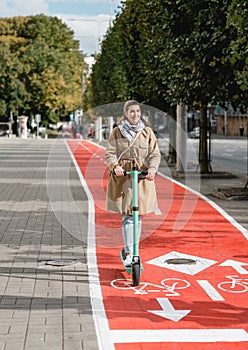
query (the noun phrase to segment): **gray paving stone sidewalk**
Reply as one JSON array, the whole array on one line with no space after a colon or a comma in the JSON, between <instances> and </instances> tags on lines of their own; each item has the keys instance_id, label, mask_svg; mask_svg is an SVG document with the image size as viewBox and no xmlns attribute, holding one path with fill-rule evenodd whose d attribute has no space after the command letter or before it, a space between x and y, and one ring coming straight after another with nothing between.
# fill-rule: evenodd
<instances>
[{"instance_id":1,"label":"gray paving stone sidewalk","mask_svg":"<svg viewBox=\"0 0 248 350\"><path fill-rule=\"evenodd\" d=\"M86 261L87 207L87 199L83 191L75 169L70 161L66 148L62 140L57 142L54 148L54 140L38 140L0 139L0 280L0 350L7 350L65 350L98 349L92 314L88 284L88 274ZM46 264L50 261L66 263L63 267ZM68 174L69 182L66 177L59 179L59 174ZM66 191L70 192L72 198L68 198ZM79 210L71 210L71 206ZM83 215L80 219L79 212Z\"/></svg>"},{"instance_id":2,"label":"gray paving stone sidewalk","mask_svg":"<svg viewBox=\"0 0 248 350\"><path fill-rule=\"evenodd\" d=\"M214 196L213 193L215 188L244 188L247 180L246 179L245 174L239 174L237 173L235 177L231 178L225 178L201 179L201 187L200 192L214 202L233 218L237 222L241 225L248 231L248 201L246 200L224 199L220 199Z\"/></svg>"},{"instance_id":3,"label":"gray paving stone sidewalk","mask_svg":"<svg viewBox=\"0 0 248 350\"><path fill-rule=\"evenodd\" d=\"M94 350L98 348L91 308L86 257L87 225L87 198L84 192L63 140L38 140L0 139L0 350ZM245 182L242 176L230 179L201 179L198 189L231 215L236 220L248 230L247 201L228 201L218 199L212 196L212 189L217 186L239 186ZM60 263L65 262L65 266L55 266ZM47 265L48 261L56 265Z\"/></svg>"}]
</instances>

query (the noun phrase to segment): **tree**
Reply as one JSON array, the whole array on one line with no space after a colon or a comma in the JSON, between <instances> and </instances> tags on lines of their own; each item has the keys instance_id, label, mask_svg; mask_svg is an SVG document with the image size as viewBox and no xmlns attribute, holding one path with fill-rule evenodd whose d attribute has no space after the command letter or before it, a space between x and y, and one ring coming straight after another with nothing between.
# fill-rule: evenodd
<instances>
[{"instance_id":1,"label":"tree","mask_svg":"<svg viewBox=\"0 0 248 350\"><path fill-rule=\"evenodd\" d=\"M104 39L102 47L107 50L102 50L98 63L98 71L93 72L92 78L97 81L96 73L107 74L104 79L98 80L98 90L107 91L109 82L112 90L111 99L128 98L136 98L143 102L153 104L162 109L175 109L176 104L185 104L190 108L200 110L200 127L201 127L199 152L200 172L207 173L211 171L208 157L207 128L208 130L207 109L208 104L218 104L224 107L228 100L236 107L241 105L245 108L248 100L246 92L247 80L247 59L245 54L247 47L247 6L244 0L201 0L127 0L123 4L121 13L117 18L113 26ZM243 55L238 54L241 47ZM240 10L235 9L240 4ZM235 56L231 55L233 49Z\"/></svg>"},{"instance_id":2,"label":"tree","mask_svg":"<svg viewBox=\"0 0 248 350\"><path fill-rule=\"evenodd\" d=\"M234 97L233 95L234 104L244 110L248 109L247 108L247 104L248 80L248 60L247 56L248 44L248 5L247 1L243 0L232 0L228 8L227 17L227 26L228 28L236 30L237 34L235 38L231 41L229 49L226 54L222 60L224 63L227 61L233 65L235 69L234 76L235 74L235 80L240 88L240 89Z\"/></svg>"},{"instance_id":3,"label":"tree","mask_svg":"<svg viewBox=\"0 0 248 350\"><path fill-rule=\"evenodd\" d=\"M0 115L12 112L29 115L38 113L42 115L42 122L45 123L58 120L59 116L67 114L82 106L82 72L84 65L84 56L79 50L79 42L73 39L73 32L59 19L55 17L49 17L43 15L24 17L17 17L0 20L0 37L1 47L0 54L4 63L0 69L0 87L3 92L0 99Z\"/></svg>"},{"instance_id":4,"label":"tree","mask_svg":"<svg viewBox=\"0 0 248 350\"><path fill-rule=\"evenodd\" d=\"M207 104L212 103L218 103L222 105L237 91L232 65L221 61L225 51L235 37L235 31L226 28L226 20L228 5L228 1L204 0L206 1L186 0L170 1L153 1L154 10L150 12L158 14L157 21L153 20L153 26L150 30L156 33L155 40L151 39L147 41L147 47L156 59L147 63L147 69L154 78L160 74L160 82L159 87L163 94L172 104L185 103L189 108L200 108L200 125L201 129L199 155L201 173L206 173L210 171L209 164L207 142ZM152 67L152 61L159 62Z\"/></svg>"}]
</instances>

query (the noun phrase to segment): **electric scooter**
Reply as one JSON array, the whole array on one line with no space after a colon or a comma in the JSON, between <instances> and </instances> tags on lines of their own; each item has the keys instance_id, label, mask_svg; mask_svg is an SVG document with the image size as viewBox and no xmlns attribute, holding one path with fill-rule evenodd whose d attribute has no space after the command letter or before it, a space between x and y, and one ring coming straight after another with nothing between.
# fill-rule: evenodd
<instances>
[{"instance_id":1,"label":"electric scooter","mask_svg":"<svg viewBox=\"0 0 248 350\"><path fill-rule=\"evenodd\" d=\"M123 265L125 269L128 274L132 274L132 280L133 286L138 286L140 281L140 275L143 268L140 258L139 253L139 244L138 239L139 235L138 230L138 179L144 179L148 172L146 171L140 172L134 162L133 163L132 171L127 171L123 174L132 176L132 194L133 216L133 254L131 266L125 266L124 261L126 257L125 251L123 248L120 253L120 254Z\"/></svg>"}]
</instances>

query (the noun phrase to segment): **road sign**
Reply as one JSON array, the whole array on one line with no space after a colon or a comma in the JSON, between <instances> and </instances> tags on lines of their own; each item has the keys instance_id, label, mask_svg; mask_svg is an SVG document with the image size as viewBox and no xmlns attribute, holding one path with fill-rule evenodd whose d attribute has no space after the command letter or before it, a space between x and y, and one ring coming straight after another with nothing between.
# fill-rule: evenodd
<instances>
[{"instance_id":1,"label":"road sign","mask_svg":"<svg viewBox=\"0 0 248 350\"><path fill-rule=\"evenodd\" d=\"M35 117L35 119L36 123L40 123L41 121L41 115L40 114L36 114Z\"/></svg>"}]
</instances>

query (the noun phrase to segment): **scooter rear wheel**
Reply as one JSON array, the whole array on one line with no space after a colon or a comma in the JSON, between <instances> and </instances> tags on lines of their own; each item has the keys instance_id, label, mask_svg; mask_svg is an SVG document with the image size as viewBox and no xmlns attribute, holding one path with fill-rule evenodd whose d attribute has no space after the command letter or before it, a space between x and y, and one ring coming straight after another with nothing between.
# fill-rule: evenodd
<instances>
[{"instance_id":1,"label":"scooter rear wheel","mask_svg":"<svg viewBox=\"0 0 248 350\"><path fill-rule=\"evenodd\" d=\"M138 263L136 263L132 265L132 282L134 287L138 286L140 282L140 264Z\"/></svg>"}]
</instances>

